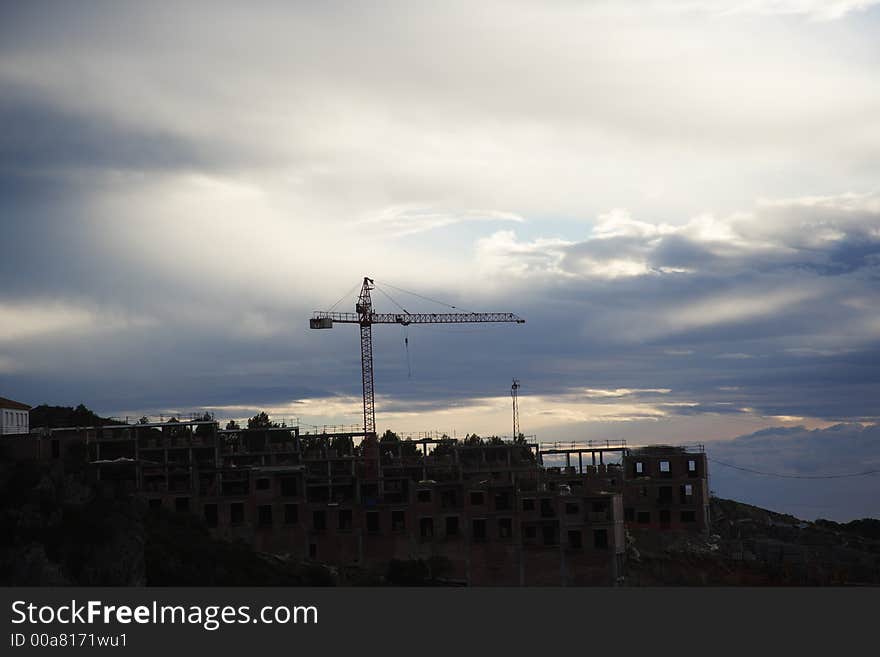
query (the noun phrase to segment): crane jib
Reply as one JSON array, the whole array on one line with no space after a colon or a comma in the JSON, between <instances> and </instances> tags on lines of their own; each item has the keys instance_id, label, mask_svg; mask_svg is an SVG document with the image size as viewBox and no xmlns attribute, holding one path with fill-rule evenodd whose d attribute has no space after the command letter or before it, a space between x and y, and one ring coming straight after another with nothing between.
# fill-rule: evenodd
<instances>
[{"instance_id":1,"label":"crane jib","mask_svg":"<svg viewBox=\"0 0 880 657\"><path fill-rule=\"evenodd\" d=\"M477 323L490 322L501 323L505 322L516 323L522 323L526 321L513 313L372 313L366 316L366 322L364 315L357 313L316 312L310 322L310 327L315 329L332 328L333 323L372 324L399 324L403 325L418 324L453 323Z\"/></svg>"}]
</instances>

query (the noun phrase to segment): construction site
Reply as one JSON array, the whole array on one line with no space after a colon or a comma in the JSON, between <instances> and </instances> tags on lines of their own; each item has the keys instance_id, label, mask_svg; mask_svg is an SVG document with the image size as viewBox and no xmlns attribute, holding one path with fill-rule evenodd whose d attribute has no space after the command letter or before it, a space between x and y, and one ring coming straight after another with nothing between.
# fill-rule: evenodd
<instances>
[{"instance_id":1,"label":"construction site","mask_svg":"<svg viewBox=\"0 0 880 657\"><path fill-rule=\"evenodd\" d=\"M259 552L347 567L381 569L394 559L445 563L445 581L465 585L616 585L626 578L627 532L707 534L709 523L708 463L702 447L628 446L622 441L543 443L519 430L518 381L512 383L512 437L458 440L441 434L403 440L388 430L380 439L376 430L371 325L525 321L512 313L412 313L376 314L370 295L375 282L364 277L353 313L319 312L309 321L312 329L327 329L340 322L360 325L364 426L304 431L299 425L223 426L212 418L49 428L32 426L29 432L5 437L5 451L17 460L87 463L89 482L108 496L136 495L151 508L194 514L219 538L245 541Z\"/></svg>"},{"instance_id":2,"label":"construction site","mask_svg":"<svg viewBox=\"0 0 880 657\"><path fill-rule=\"evenodd\" d=\"M394 559L441 559L450 564L449 581L469 585L613 585L625 578L626 531L706 533L708 526L708 486L705 454L700 450L671 447L633 448L614 443L543 444L521 440L471 444L450 438L386 439L374 443L352 433L301 433L297 427L225 430L213 421L176 422L49 429L4 439L6 450L18 460L87 460L89 481L107 496L138 495L151 507L195 514L220 538L246 540L255 550L346 567L382 567Z\"/></svg>"},{"instance_id":3,"label":"construction site","mask_svg":"<svg viewBox=\"0 0 880 657\"><path fill-rule=\"evenodd\" d=\"M339 323L359 325L364 424L340 427L273 421L263 412L244 422L222 422L206 413L184 418L130 421L99 417L86 408L40 407L0 398L4 435L0 445L11 523L5 578L27 582L61 581L57 564L68 560L67 572L80 569L74 555L96 536L93 566L75 576L92 583L174 583L194 567L193 584L216 581L216 572L180 552L179 541L196 541L205 553L246 545L246 553L228 554L225 561L257 568L238 580L239 567L220 569L220 581L276 583L277 570L267 562L324 569L334 583L413 583L471 586L539 586L697 584L861 584L878 582L878 547L869 527L846 527L822 521L812 523L713 496L709 487L708 458L703 445L628 444L621 440L540 441L519 427L520 381L514 378L510 387L511 435L457 439L438 432L405 436L377 431L372 340L372 325L492 322L525 323L512 313L410 313L400 304L398 314L376 313L372 305L373 279L363 279L353 313L320 311L310 319L310 329L328 329ZM83 509L95 507L115 516L116 530L83 529ZM166 546L144 556L145 522ZM127 555L125 568L108 571L101 550ZM65 526L82 529L67 546ZM406 578L406 564L416 564L421 575ZM316 582L294 573L292 581Z\"/></svg>"}]
</instances>

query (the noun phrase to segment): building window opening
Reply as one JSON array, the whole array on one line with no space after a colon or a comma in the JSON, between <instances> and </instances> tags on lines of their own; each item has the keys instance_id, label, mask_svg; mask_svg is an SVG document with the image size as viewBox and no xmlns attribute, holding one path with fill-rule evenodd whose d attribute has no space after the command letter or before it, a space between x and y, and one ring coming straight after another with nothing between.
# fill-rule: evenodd
<instances>
[{"instance_id":1,"label":"building window opening","mask_svg":"<svg viewBox=\"0 0 880 657\"><path fill-rule=\"evenodd\" d=\"M455 490L441 491L441 508L452 508L456 507L457 503L456 494Z\"/></svg>"},{"instance_id":2,"label":"building window opening","mask_svg":"<svg viewBox=\"0 0 880 657\"><path fill-rule=\"evenodd\" d=\"M368 533L378 533L380 530L380 517L378 511L368 511L366 514L366 525Z\"/></svg>"},{"instance_id":3,"label":"building window opening","mask_svg":"<svg viewBox=\"0 0 880 657\"><path fill-rule=\"evenodd\" d=\"M396 532L400 532L404 531L406 526L405 517L405 512L402 510L393 510L391 513L391 519L392 531Z\"/></svg>"},{"instance_id":4,"label":"building window opening","mask_svg":"<svg viewBox=\"0 0 880 657\"><path fill-rule=\"evenodd\" d=\"M285 504L284 508L285 510L284 520L286 524L290 525L298 523L298 504Z\"/></svg>"},{"instance_id":5,"label":"building window opening","mask_svg":"<svg viewBox=\"0 0 880 657\"><path fill-rule=\"evenodd\" d=\"M429 538L433 537L433 518L427 517L425 518L421 518L419 523L420 529L420 536L423 538Z\"/></svg>"},{"instance_id":6,"label":"building window opening","mask_svg":"<svg viewBox=\"0 0 880 657\"><path fill-rule=\"evenodd\" d=\"M204 517L206 524L209 528L216 528L218 525L218 511L217 504L206 504L203 509Z\"/></svg>"},{"instance_id":7,"label":"building window opening","mask_svg":"<svg viewBox=\"0 0 880 657\"><path fill-rule=\"evenodd\" d=\"M281 495L285 497L295 497L297 494L297 482L296 478L292 477L285 477L281 479Z\"/></svg>"},{"instance_id":8,"label":"building window opening","mask_svg":"<svg viewBox=\"0 0 880 657\"><path fill-rule=\"evenodd\" d=\"M445 521L446 529L446 536L457 536L459 532L459 518L456 516L448 516Z\"/></svg>"},{"instance_id":9,"label":"building window opening","mask_svg":"<svg viewBox=\"0 0 880 657\"><path fill-rule=\"evenodd\" d=\"M352 509L340 509L338 512L338 529L341 531L348 531L352 529L353 520Z\"/></svg>"},{"instance_id":10,"label":"building window opening","mask_svg":"<svg viewBox=\"0 0 880 657\"><path fill-rule=\"evenodd\" d=\"M494 499L495 503L495 510L500 511L506 511L510 510L511 506L510 499L510 494L506 492L496 494Z\"/></svg>"},{"instance_id":11,"label":"building window opening","mask_svg":"<svg viewBox=\"0 0 880 657\"><path fill-rule=\"evenodd\" d=\"M317 532L322 532L326 530L326 514L324 510L314 510L313 515L312 521L313 530Z\"/></svg>"},{"instance_id":12,"label":"building window opening","mask_svg":"<svg viewBox=\"0 0 880 657\"><path fill-rule=\"evenodd\" d=\"M608 531L605 529L596 529L593 533L594 543L594 547L597 549L608 549Z\"/></svg>"},{"instance_id":13,"label":"building window opening","mask_svg":"<svg viewBox=\"0 0 880 657\"><path fill-rule=\"evenodd\" d=\"M258 508L258 522L259 526L264 527L271 527L273 521L272 505L260 505Z\"/></svg>"},{"instance_id":14,"label":"building window opening","mask_svg":"<svg viewBox=\"0 0 880 657\"><path fill-rule=\"evenodd\" d=\"M474 542L485 542L486 538L486 519L474 519L472 522L472 537Z\"/></svg>"},{"instance_id":15,"label":"building window opening","mask_svg":"<svg viewBox=\"0 0 880 657\"><path fill-rule=\"evenodd\" d=\"M582 535L581 531L577 530L570 530L568 533L568 541L569 547L574 549L578 549L582 548Z\"/></svg>"},{"instance_id":16,"label":"building window opening","mask_svg":"<svg viewBox=\"0 0 880 657\"><path fill-rule=\"evenodd\" d=\"M670 471L670 462L667 460L661 460L659 464L659 468L661 473L669 473Z\"/></svg>"},{"instance_id":17,"label":"building window opening","mask_svg":"<svg viewBox=\"0 0 880 657\"><path fill-rule=\"evenodd\" d=\"M499 538L504 539L510 538L512 535L512 518L500 518L498 521L498 528Z\"/></svg>"},{"instance_id":18,"label":"building window opening","mask_svg":"<svg viewBox=\"0 0 880 657\"><path fill-rule=\"evenodd\" d=\"M244 520L244 504L241 502L235 502L230 505L230 525L239 525L243 524Z\"/></svg>"}]
</instances>

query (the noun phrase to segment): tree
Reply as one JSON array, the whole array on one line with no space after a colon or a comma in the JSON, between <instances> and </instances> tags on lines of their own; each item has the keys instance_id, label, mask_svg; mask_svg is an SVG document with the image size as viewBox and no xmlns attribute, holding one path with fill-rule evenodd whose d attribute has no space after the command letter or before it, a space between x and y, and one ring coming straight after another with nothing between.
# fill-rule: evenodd
<instances>
[{"instance_id":1,"label":"tree","mask_svg":"<svg viewBox=\"0 0 880 657\"><path fill-rule=\"evenodd\" d=\"M196 434L202 436L210 436L213 431L213 424L199 424L196 429ZM214 418L210 413L206 412L196 419L200 422L213 422Z\"/></svg>"},{"instance_id":2,"label":"tree","mask_svg":"<svg viewBox=\"0 0 880 657\"><path fill-rule=\"evenodd\" d=\"M331 450L335 450L339 454L349 454L351 451L352 443L351 438L343 436L335 436L330 440L329 447Z\"/></svg>"},{"instance_id":3,"label":"tree","mask_svg":"<svg viewBox=\"0 0 880 657\"><path fill-rule=\"evenodd\" d=\"M465 439L462 442L463 445L473 446L477 446L483 444L483 440L478 434L474 433L475 434L466 435Z\"/></svg>"},{"instance_id":4,"label":"tree","mask_svg":"<svg viewBox=\"0 0 880 657\"><path fill-rule=\"evenodd\" d=\"M138 421L137 423L141 425L149 424L149 418L146 416L142 416Z\"/></svg>"},{"instance_id":5,"label":"tree","mask_svg":"<svg viewBox=\"0 0 880 657\"><path fill-rule=\"evenodd\" d=\"M248 429L257 429L276 428L280 425L272 422L268 414L264 410L248 420Z\"/></svg>"},{"instance_id":6,"label":"tree","mask_svg":"<svg viewBox=\"0 0 880 657\"><path fill-rule=\"evenodd\" d=\"M238 430L241 428L240 427L237 422L233 419L230 419L226 425L226 430Z\"/></svg>"},{"instance_id":7,"label":"tree","mask_svg":"<svg viewBox=\"0 0 880 657\"><path fill-rule=\"evenodd\" d=\"M438 457L452 454L454 448L455 440L447 435L441 436L440 443L436 443L431 451L431 454Z\"/></svg>"},{"instance_id":8,"label":"tree","mask_svg":"<svg viewBox=\"0 0 880 657\"><path fill-rule=\"evenodd\" d=\"M387 429L381 437L380 442L386 443L395 442L399 442L400 440L399 436L391 430Z\"/></svg>"}]
</instances>

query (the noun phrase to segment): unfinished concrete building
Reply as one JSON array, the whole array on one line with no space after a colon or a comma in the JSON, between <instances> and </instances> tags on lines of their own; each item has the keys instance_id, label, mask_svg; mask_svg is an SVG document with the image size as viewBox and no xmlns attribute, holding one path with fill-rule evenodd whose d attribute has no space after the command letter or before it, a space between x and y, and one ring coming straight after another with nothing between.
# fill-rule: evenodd
<instances>
[{"instance_id":1,"label":"unfinished concrete building","mask_svg":"<svg viewBox=\"0 0 880 657\"><path fill-rule=\"evenodd\" d=\"M459 441L448 438L380 441L377 446L365 448L358 433L302 434L297 427L222 430L216 422L193 421L46 430L3 440L16 458L86 461L92 480L112 494L140 494L150 506L197 514L217 536L247 541L259 550L338 565L381 568L393 559L442 559L450 566L449 579L472 585L558 585L615 584L625 573L625 524L634 530L705 532L708 520L707 462L702 451L668 447L629 449L622 443L547 445L524 441ZM621 459L619 463L604 463L609 456Z\"/></svg>"}]
</instances>

